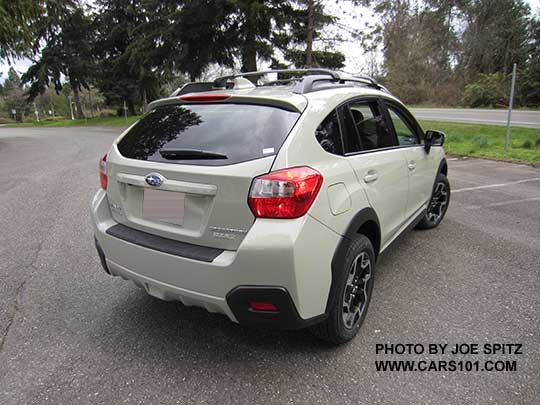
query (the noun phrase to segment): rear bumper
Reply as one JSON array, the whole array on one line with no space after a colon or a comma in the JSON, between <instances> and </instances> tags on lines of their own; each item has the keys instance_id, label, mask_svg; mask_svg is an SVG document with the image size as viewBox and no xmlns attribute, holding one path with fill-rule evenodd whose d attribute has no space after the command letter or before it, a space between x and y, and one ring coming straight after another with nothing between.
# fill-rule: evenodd
<instances>
[{"instance_id":1,"label":"rear bumper","mask_svg":"<svg viewBox=\"0 0 540 405\"><path fill-rule=\"evenodd\" d=\"M97 247L104 267L110 274L132 280L151 295L164 300L180 301L185 304L203 307L209 311L225 314L235 322L280 328L294 329L309 325L324 316L331 283L331 261L340 236L309 216L288 221L256 220L237 251L222 251L210 262L176 255L172 252L157 250L156 246L143 246L135 241L122 239L109 230L118 224L112 219L105 191L99 190L92 203L92 213ZM249 311L248 299L261 299L268 296L279 304L279 313L268 314Z\"/></svg>"}]
</instances>

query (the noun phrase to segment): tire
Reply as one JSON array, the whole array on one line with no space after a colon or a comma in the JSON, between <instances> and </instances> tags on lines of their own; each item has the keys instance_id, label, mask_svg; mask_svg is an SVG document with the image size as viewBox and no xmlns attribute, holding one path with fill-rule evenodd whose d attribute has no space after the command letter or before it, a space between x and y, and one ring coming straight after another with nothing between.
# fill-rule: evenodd
<instances>
[{"instance_id":1,"label":"tire","mask_svg":"<svg viewBox=\"0 0 540 405\"><path fill-rule=\"evenodd\" d=\"M351 242L347 249L342 267L336 271L337 277L331 293L331 305L328 312L328 318L321 323L313 326L311 330L314 335L327 342L334 344L342 344L354 338L358 332L365 318L371 297L373 288L375 264L375 255L372 243L366 236L358 234Z\"/></svg>"},{"instance_id":2,"label":"tire","mask_svg":"<svg viewBox=\"0 0 540 405\"><path fill-rule=\"evenodd\" d=\"M431 198L425 214L416 227L418 229L431 229L437 227L443 220L448 208L450 201L451 189L447 178L443 173L439 173L436 179Z\"/></svg>"}]
</instances>

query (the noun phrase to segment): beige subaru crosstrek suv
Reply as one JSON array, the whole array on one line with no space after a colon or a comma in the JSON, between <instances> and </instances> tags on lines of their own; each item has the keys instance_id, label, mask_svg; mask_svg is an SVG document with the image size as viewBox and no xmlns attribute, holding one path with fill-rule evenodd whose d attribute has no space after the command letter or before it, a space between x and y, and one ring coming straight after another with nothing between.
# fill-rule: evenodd
<instances>
[{"instance_id":1,"label":"beige subaru crosstrek suv","mask_svg":"<svg viewBox=\"0 0 540 405\"><path fill-rule=\"evenodd\" d=\"M288 329L310 327L316 335L337 345L355 337L366 315L372 292L376 259L403 231L411 228L432 229L442 221L451 198L441 132L423 130L405 106L372 78L347 77L335 71L313 69L309 70L259 72L222 77L212 82L189 83L168 98L151 103L146 114L116 140L100 163L101 188L91 202L96 245L105 272L131 280L152 296L198 306L223 314L239 324Z\"/></svg>"}]
</instances>

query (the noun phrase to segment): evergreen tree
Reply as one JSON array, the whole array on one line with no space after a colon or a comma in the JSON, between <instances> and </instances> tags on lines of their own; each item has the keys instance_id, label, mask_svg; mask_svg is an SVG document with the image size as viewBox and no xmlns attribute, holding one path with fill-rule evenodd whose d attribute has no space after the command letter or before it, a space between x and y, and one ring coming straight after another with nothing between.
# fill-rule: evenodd
<instances>
[{"instance_id":1,"label":"evergreen tree","mask_svg":"<svg viewBox=\"0 0 540 405\"><path fill-rule=\"evenodd\" d=\"M459 59L459 67L468 79L474 79L479 73L487 74L500 72L508 75L512 70L513 63L523 65L527 58L527 45L531 28L530 7L521 0L476 0L464 3L462 10L466 24L461 43L461 53Z\"/></svg>"},{"instance_id":2,"label":"evergreen tree","mask_svg":"<svg viewBox=\"0 0 540 405\"><path fill-rule=\"evenodd\" d=\"M187 74L192 82L199 78L210 64L218 64L222 66L233 67L235 62L236 47L239 41L237 33L238 22L236 18L234 1L226 0L191 0L184 3L181 7L177 7L177 2L173 1L173 5L167 13L161 13L165 18L163 34L164 44L164 59L171 72L179 72Z\"/></svg>"},{"instance_id":3,"label":"evergreen tree","mask_svg":"<svg viewBox=\"0 0 540 405\"><path fill-rule=\"evenodd\" d=\"M231 16L235 22L228 28L235 33L236 40L234 43L239 51L241 59L241 71L257 71L257 59L271 60L274 55L273 45L277 43L283 45L283 30L288 21L288 17L292 11L291 2L284 0L229 0L229 4L234 6Z\"/></svg>"},{"instance_id":4,"label":"evergreen tree","mask_svg":"<svg viewBox=\"0 0 540 405\"><path fill-rule=\"evenodd\" d=\"M312 62L311 67L319 67L337 70L345 68L345 56L342 52L320 51L314 50L312 53ZM305 66L309 68L307 61L307 51L299 49L291 49L285 52L285 58L290 61L296 66L301 67Z\"/></svg>"},{"instance_id":5,"label":"evergreen tree","mask_svg":"<svg viewBox=\"0 0 540 405\"><path fill-rule=\"evenodd\" d=\"M344 67L345 57L342 53L330 50L335 44L332 42L323 47L323 49L316 50L314 44L323 40L323 30L328 26L333 24L337 21L336 17L326 13L322 2L314 0L296 0L292 5L288 19L288 24L290 31L288 35L285 49L282 50L286 59L292 62L298 67L320 67L334 69L341 69Z\"/></svg>"},{"instance_id":6,"label":"evergreen tree","mask_svg":"<svg viewBox=\"0 0 540 405\"><path fill-rule=\"evenodd\" d=\"M41 42L53 28L49 21L56 20L65 14L65 10L73 6L75 0L0 0L0 60L10 60L17 57L25 56L29 56L38 52L41 46Z\"/></svg>"},{"instance_id":7,"label":"evergreen tree","mask_svg":"<svg viewBox=\"0 0 540 405\"><path fill-rule=\"evenodd\" d=\"M70 85L73 92L77 118L84 118L84 113L80 98L80 92L82 88L88 89L95 72L92 50L93 34L92 22L80 6L75 6L57 20L50 20L50 26L57 27L45 36L46 43L38 59L31 65L23 76L22 81L30 84L28 95L30 100L34 99L52 85L59 93L62 89L64 77Z\"/></svg>"},{"instance_id":8,"label":"evergreen tree","mask_svg":"<svg viewBox=\"0 0 540 405\"><path fill-rule=\"evenodd\" d=\"M12 68L10 68L6 79L3 86L4 98L4 107L7 113L11 116L13 111L16 111L16 119L22 121L26 115L30 112L30 109L27 97L25 97L25 89L17 72Z\"/></svg>"},{"instance_id":9,"label":"evergreen tree","mask_svg":"<svg viewBox=\"0 0 540 405\"><path fill-rule=\"evenodd\" d=\"M120 112L125 101L130 114L135 114L135 106L140 101L141 80L139 72L135 69L130 60L132 54L128 49L137 40L138 27L146 21L140 0L97 0L98 14L96 21L98 31L95 49L95 53L98 59L99 67L97 79L97 86L103 94L108 105L117 106Z\"/></svg>"}]
</instances>

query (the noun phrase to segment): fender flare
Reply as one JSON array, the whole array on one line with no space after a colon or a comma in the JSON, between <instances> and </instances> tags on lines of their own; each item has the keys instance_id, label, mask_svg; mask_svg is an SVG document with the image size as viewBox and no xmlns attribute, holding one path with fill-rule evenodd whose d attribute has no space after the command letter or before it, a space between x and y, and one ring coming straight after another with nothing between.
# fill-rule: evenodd
<instances>
[{"instance_id":1,"label":"fender flare","mask_svg":"<svg viewBox=\"0 0 540 405\"><path fill-rule=\"evenodd\" d=\"M337 285L339 272L343 271L343 265L345 257L345 254L349 247L353 238L357 235L360 228L369 221L373 222L377 225L378 239L379 246L374 246L375 254L377 258L380 245L380 223L377 215L373 208L367 207L359 211L352 219L349 223L334 253L331 264L331 284L325 312L327 315L338 298L336 295Z\"/></svg>"},{"instance_id":2,"label":"fender flare","mask_svg":"<svg viewBox=\"0 0 540 405\"><path fill-rule=\"evenodd\" d=\"M447 176L448 171L448 167L446 158L444 157L443 157L440 162L436 173L435 172L435 177L433 181L432 192L433 194L437 180L438 175L441 173ZM430 194L430 198L431 200L431 196Z\"/></svg>"},{"instance_id":3,"label":"fender flare","mask_svg":"<svg viewBox=\"0 0 540 405\"><path fill-rule=\"evenodd\" d=\"M444 156L438 166L437 175L442 172L446 177L448 173L448 166L447 161L445 157Z\"/></svg>"}]
</instances>

